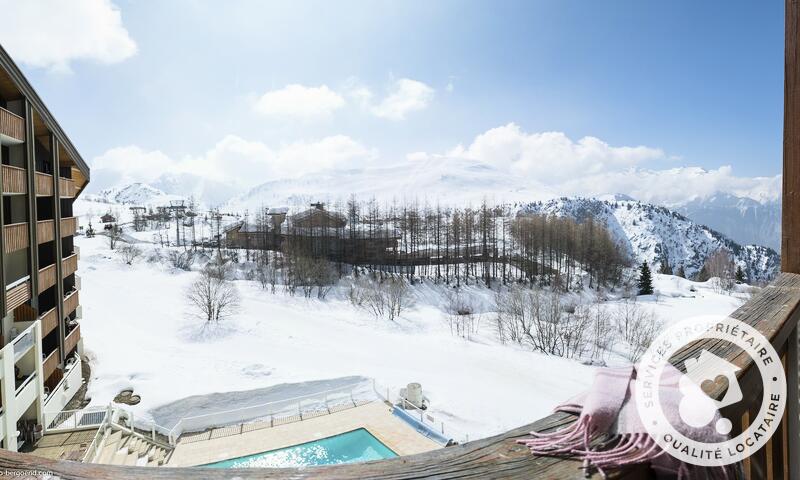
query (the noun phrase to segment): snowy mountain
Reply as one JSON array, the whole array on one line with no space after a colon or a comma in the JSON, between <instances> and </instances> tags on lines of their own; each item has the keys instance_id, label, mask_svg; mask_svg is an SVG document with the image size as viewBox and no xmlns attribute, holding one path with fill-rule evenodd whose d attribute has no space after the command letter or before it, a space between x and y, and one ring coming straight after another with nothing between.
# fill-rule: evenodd
<instances>
[{"instance_id":1,"label":"snowy mountain","mask_svg":"<svg viewBox=\"0 0 800 480\"><path fill-rule=\"evenodd\" d=\"M405 164L344 171L340 170L309 174L298 178L274 180L260 185L233 199L226 206L227 210L255 210L265 206L279 206L302 207L313 201L321 201L329 204L344 203L353 194L365 201L374 198L380 202L402 201L403 199L446 203L453 205L478 204L485 198L494 203L526 202L556 197L557 193L535 181L510 174L491 165L482 162L451 158L437 158L416 161Z\"/></svg>"},{"instance_id":2,"label":"snowy mountain","mask_svg":"<svg viewBox=\"0 0 800 480\"><path fill-rule=\"evenodd\" d=\"M708 226L743 244L755 244L768 246L776 250L780 250L781 214L781 200L774 200L761 202L748 198L744 198L728 194L718 194L706 199L697 199L674 208L677 211L697 222Z\"/></svg>"},{"instance_id":3,"label":"snowy mountain","mask_svg":"<svg viewBox=\"0 0 800 480\"><path fill-rule=\"evenodd\" d=\"M658 266L663 258L676 270L682 266L689 277L698 273L708 256L719 249L725 249L731 252L735 261L744 271L750 281L767 281L779 272L780 262L778 254L770 248L756 245L740 245L719 232L697 223L678 213L667 208L630 200L605 200L578 198L561 198L525 205L520 209L520 213L536 213L571 217L579 221L592 217L598 221L604 222L620 244L625 248L637 262L647 261Z\"/></svg>"},{"instance_id":4,"label":"snowy mountain","mask_svg":"<svg viewBox=\"0 0 800 480\"><path fill-rule=\"evenodd\" d=\"M102 203L125 205L161 205L169 203L170 200L180 199L180 196L170 195L150 185L143 183L133 183L125 186L106 189L94 194L89 194L82 198L83 200Z\"/></svg>"}]
</instances>

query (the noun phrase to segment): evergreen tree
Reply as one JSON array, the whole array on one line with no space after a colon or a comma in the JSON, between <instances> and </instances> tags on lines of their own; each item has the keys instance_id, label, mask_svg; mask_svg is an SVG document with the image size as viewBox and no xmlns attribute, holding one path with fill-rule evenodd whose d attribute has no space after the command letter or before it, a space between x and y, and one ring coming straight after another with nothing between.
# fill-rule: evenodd
<instances>
[{"instance_id":1,"label":"evergreen tree","mask_svg":"<svg viewBox=\"0 0 800 480\"><path fill-rule=\"evenodd\" d=\"M736 272L735 273L735 277L736 283L741 284L746 283L746 278L741 266L737 266Z\"/></svg>"},{"instance_id":2,"label":"evergreen tree","mask_svg":"<svg viewBox=\"0 0 800 480\"><path fill-rule=\"evenodd\" d=\"M650 295L654 293L651 271L646 261L644 261L640 268L640 273L638 283L639 295Z\"/></svg>"}]
</instances>

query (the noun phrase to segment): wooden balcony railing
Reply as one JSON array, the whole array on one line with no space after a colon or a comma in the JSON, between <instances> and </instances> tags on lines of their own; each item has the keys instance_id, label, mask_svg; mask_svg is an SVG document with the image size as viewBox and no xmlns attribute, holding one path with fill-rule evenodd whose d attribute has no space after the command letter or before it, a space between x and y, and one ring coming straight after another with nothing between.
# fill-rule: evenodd
<instances>
[{"instance_id":1,"label":"wooden balcony railing","mask_svg":"<svg viewBox=\"0 0 800 480\"><path fill-rule=\"evenodd\" d=\"M37 244L41 244L55 240L54 220L41 220L37 222Z\"/></svg>"},{"instance_id":2,"label":"wooden balcony railing","mask_svg":"<svg viewBox=\"0 0 800 480\"><path fill-rule=\"evenodd\" d=\"M6 289L6 310L10 311L23 304L31 298L30 280L26 278L24 281L20 282L14 286Z\"/></svg>"},{"instance_id":3,"label":"wooden balcony railing","mask_svg":"<svg viewBox=\"0 0 800 480\"><path fill-rule=\"evenodd\" d=\"M58 327L58 319L57 308L54 307L41 315L41 325L42 337L44 337L50 333L53 330Z\"/></svg>"},{"instance_id":4,"label":"wooden balcony railing","mask_svg":"<svg viewBox=\"0 0 800 480\"><path fill-rule=\"evenodd\" d=\"M58 348L57 348L47 356L43 362L43 378L46 380L51 376L58 366L60 358L60 353Z\"/></svg>"},{"instance_id":5,"label":"wooden balcony railing","mask_svg":"<svg viewBox=\"0 0 800 480\"><path fill-rule=\"evenodd\" d=\"M61 237L73 236L76 232L78 228L78 221L77 217L66 217L61 219Z\"/></svg>"},{"instance_id":6,"label":"wooden balcony railing","mask_svg":"<svg viewBox=\"0 0 800 480\"><path fill-rule=\"evenodd\" d=\"M72 292L65 296L63 304L64 306L64 316L71 314L78 307L79 303L79 295L77 290L72 291Z\"/></svg>"},{"instance_id":7,"label":"wooden balcony railing","mask_svg":"<svg viewBox=\"0 0 800 480\"><path fill-rule=\"evenodd\" d=\"M2 171L3 179L2 184L3 194L23 194L27 193L26 169L8 165L2 165Z\"/></svg>"},{"instance_id":8,"label":"wooden balcony railing","mask_svg":"<svg viewBox=\"0 0 800 480\"><path fill-rule=\"evenodd\" d=\"M45 174L40 172L36 172L35 174L36 196L53 196L53 180L52 175Z\"/></svg>"},{"instance_id":9,"label":"wooden balcony railing","mask_svg":"<svg viewBox=\"0 0 800 480\"><path fill-rule=\"evenodd\" d=\"M3 108L0 108L0 134L7 136L19 142L25 142L25 136L24 119L21 117Z\"/></svg>"},{"instance_id":10,"label":"wooden balcony railing","mask_svg":"<svg viewBox=\"0 0 800 480\"><path fill-rule=\"evenodd\" d=\"M64 341L64 347L66 354L70 354L77 345L81 337L80 330L80 325L77 325L67 336Z\"/></svg>"},{"instance_id":11,"label":"wooden balcony railing","mask_svg":"<svg viewBox=\"0 0 800 480\"><path fill-rule=\"evenodd\" d=\"M75 197L76 191L75 182L71 179L63 178L59 178L59 196L62 198L71 198Z\"/></svg>"},{"instance_id":12,"label":"wooden balcony railing","mask_svg":"<svg viewBox=\"0 0 800 480\"><path fill-rule=\"evenodd\" d=\"M38 286L39 294L43 293L47 289L55 285L56 281L57 274L56 270L56 266L57 265L53 264L46 267L40 269L38 273Z\"/></svg>"},{"instance_id":13,"label":"wooden balcony railing","mask_svg":"<svg viewBox=\"0 0 800 480\"><path fill-rule=\"evenodd\" d=\"M64 278L76 272L78 267L77 254L73 253L73 254L67 257L63 258L62 263L62 275Z\"/></svg>"},{"instance_id":14,"label":"wooden balcony railing","mask_svg":"<svg viewBox=\"0 0 800 480\"><path fill-rule=\"evenodd\" d=\"M29 247L28 232L28 223L15 223L3 227L3 239L5 252L9 253Z\"/></svg>"}]
</instances>

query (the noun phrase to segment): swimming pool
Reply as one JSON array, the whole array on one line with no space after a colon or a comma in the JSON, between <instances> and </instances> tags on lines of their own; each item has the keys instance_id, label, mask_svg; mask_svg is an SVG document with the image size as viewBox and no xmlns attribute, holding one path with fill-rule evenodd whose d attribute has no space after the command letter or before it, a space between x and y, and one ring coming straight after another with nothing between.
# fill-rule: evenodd
<instances>
[{"instance_id":1,"label":"swimming pool","mask_svg":"<svg viewBox=\"0 0 800 480\"><path fill-rule=\"evenodd\" d=\"M253 468L276 467L295 467L334 464L355 463L396 457L398 455L387 447L365 429L361 428L356 430L325 438L293 446L213 463L201 466L215 468Z\"/></svg>"}]
</instances>

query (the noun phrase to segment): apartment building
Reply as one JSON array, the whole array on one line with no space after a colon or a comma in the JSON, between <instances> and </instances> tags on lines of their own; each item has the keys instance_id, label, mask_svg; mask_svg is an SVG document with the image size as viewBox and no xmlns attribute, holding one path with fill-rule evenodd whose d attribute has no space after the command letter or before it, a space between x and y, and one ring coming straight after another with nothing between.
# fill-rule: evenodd
<instances>
[{"instance_id":1,"label":"apartment building","mask_svg":"<svg viewBox=\"0 0 800 480\"><path fill-rule=\"evenodd\" d=\"M81 349L79 292L80 280L76 274L78 255L73 238L79 226L73 214L73 202L89 181L88 167L52 115L5 50L0 46L0 183L2 190L0 267L0 281L6 288L0 299L0 447L15 451L44 425L45 414L60 411L81 385Z\"/></svg>"}]
</instances>

